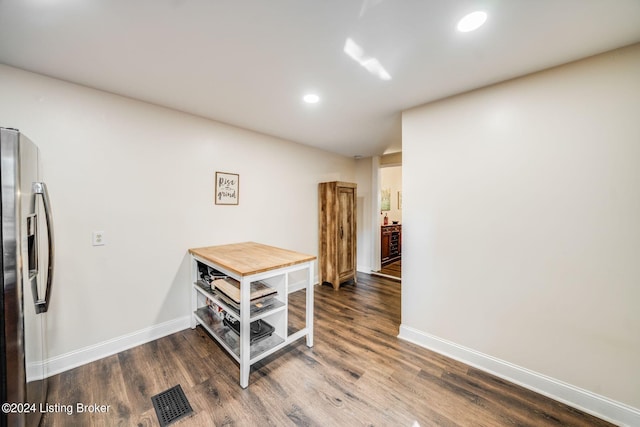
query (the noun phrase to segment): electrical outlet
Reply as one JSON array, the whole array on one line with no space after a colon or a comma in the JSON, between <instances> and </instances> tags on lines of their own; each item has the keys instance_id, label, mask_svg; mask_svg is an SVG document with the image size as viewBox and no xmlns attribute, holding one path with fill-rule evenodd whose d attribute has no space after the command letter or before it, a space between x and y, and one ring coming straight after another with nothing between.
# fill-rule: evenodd
<instances>
[{"instance_id":1,"label":"electrical outlet","mask_svg":"<svg viewBox=\"0 0 640 427\"><path fill-rule=\"evenodd\" d=\"M94 231L92 234L92 245L95 246L99 246L104 245L106 244L105 237L105 232L103 231Z\"/></svg>"}]
</instances>

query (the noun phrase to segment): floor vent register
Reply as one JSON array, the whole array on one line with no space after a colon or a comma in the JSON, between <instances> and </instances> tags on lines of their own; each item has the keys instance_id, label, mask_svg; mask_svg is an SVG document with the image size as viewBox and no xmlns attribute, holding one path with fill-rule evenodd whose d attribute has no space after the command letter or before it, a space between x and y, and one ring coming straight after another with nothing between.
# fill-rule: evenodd
<instances>
[{"instance_id":1,"label":"floor vent register","mask_svg":"<svg viewBox=\"0 0 640 427\"><path fill-rule=\"evenodd\" d=\"M151 399L161 427L167 426L178 420L190 415L193 411L191 406L186 397L180 385L177 385L152 397Z\"/></svg>"}]
</instances>

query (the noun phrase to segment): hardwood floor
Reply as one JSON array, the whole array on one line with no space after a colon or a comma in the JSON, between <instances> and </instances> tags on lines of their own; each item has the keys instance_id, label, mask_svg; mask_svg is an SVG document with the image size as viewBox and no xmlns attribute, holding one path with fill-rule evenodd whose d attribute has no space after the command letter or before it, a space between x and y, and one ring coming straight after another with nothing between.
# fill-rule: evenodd
<instances>
[{"instance_id":1,"label":"hardwood floor","mask_svg":"<svg viewBox=\"0 0 640 427\"><path fill-rule=\"evenodd\" d=\"M384 266L380 269L379 273L390 276L396 277L400 279L401 277L401 265L402 261L398 259L398 261L393 262Z\"/></svg>"},{"instance_id":2,"label":"hardwood floor","mask_svg":"<svg viewBox=\"0 0 640 427\"><path fill-rule=\"evenodd\" d=\"M180 383L195 414L171 425L179 426L480 426L606 426L610 424L483 372L397 338L400 316L400 286L398 282L364 274L358 274L358 284L342 286L338 292L327 286L315 286L315 346L307 348L303 339L252 367L249 387L243 390L238 383L239 367L200 327L183 331L52 377L49 400L52 404L72 405L73 415L62 412L44 414L44 426L159 426L150 398ZM291 330L299 326L303 315L304 290L291 295L289 320ZM107 413L75 413L77 402L110 405Z\"/></svg>"}]
</instances>

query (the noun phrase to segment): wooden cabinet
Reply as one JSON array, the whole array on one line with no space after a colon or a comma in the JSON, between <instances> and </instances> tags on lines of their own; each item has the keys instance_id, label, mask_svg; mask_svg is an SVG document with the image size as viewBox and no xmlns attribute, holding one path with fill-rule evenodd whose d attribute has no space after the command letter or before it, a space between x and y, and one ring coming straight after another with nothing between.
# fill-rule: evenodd
<instances>
[{"instance_id":1,"label":"wooden cabinet","mask_svg":"<svg viewBox=\"0 0 640 427\"><path fill-rule=\"evenodd\" d=\"M356 281L356 269L357 265L356 250L356 241L357 237L356 220L357 187L355 183L337 182L319 183L319 274L320 284L329 283L337 290L341 283L351 280Z\"/></svg>"},{"instance_id":2,"label":"wooden cabinet","mask_svg":"<svg viewBox=\"0 0 640 427\"><path fill-rule=\"evenodd\" d=\"M393 225L381 226L381 263L384 265L401 259L401 225Z\"/></svg>"},{"instance_id":3,"label":"wooden cabinet","mask_svg":"<svg viewBox=\"0 0 640 427\"><path fill-rule=\"evenodd\" d=\"M391 234L389 232L385 232L384 226L383 228L382 226L381 241L381 262L384 263L384 262L389 260L390 249L389 246Z\"/></svg>"}]
</instances>

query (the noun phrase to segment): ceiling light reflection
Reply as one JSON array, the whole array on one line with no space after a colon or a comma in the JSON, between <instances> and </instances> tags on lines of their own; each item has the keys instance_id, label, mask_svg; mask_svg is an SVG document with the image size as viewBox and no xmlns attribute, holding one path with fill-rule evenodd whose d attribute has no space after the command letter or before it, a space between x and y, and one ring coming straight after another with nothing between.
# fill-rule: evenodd
<instances>
[{"instance_id":1,"label":"ceiling light reflection","mask_svg":"<svg viewBox=\"0 0 640 427\"><path fill-rule=\"evenodd\" d=\"M311 94L306 94L303 98L303 99L306 103L313 104L318 103L320 99L318 95L310 93Z\"/></svg>"},{"instance_id":2,"label":"ceiling light reflection","mask_svg":"<svg viewBox=\"0 0 640 427\"><path fill-rule=\"evenodd\" d=\"M391 77L377 59L373 57L368 57L364 54L364 50L350 38L347 37L344 48L344 52L350 57L366 69L372 74L383 80L391 80Z\"/></svg>"},{"instance_id":3,"label":"ceiling light reflection","mask_svg":"<svg viewBox=\"0 0 640 427\"><path fill-rule=\"evenodd\" d=\"M484 24L487 18L486 12L481 11L477 11L466 15L458 22L457 27L458 31L463 32L468 32L473 31L477 29Z\"/></svg>"}]
</instances>

